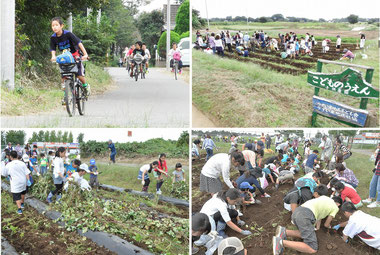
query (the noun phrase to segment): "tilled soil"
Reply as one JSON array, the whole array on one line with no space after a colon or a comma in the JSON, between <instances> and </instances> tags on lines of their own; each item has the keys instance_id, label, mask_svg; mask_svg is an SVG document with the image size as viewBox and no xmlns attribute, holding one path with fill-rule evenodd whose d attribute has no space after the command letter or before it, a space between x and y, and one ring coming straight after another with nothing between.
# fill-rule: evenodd
<instances>
[{"instance_id":1,"label":"tilled soil","mask_svg":"<svg viewBox=\"0 0 380 255\"><path fill-rule=\"evenodd\" d=\"M2 208L2 235L4 235L10 244L15 248L17 252L33 255L49 255L86 254L116 254L103 247L100 247L90 240L80 236L74 232L68 232L55 223L47 219L41 215L31 207L26 206L23 215L17 215L16 212L10 214L5 212L4 208Z\"/></svg>"},{"instance_id":2,"label":"tilled soil","mask_svg":"<svg viewBox=\"0 0 380 255\"><path fill-rule=\"evenodd\" d=\"M262 201L262 205L250 205L244 210L241 219L247 223L244 229L248 229L252 231L253 235L246 237L228 228L226 232L227 236L235 236L241 239L248 251L248 254L272 254L272 238L275 234L276 227L279 225L296 229L291 223L291 213L285 210L283 206L283 198L287 191L292 188L292 184L282 184L277 192L276 192L272 183L265 189L271 196L271 198L262 198L258 195L258 199ZM362 242L356 237L348 244L344 243L341 238L341 234L334 231L325 229L322 221L322 227L317 233L319 249L316 254L327 255L345 255L350 254L365 255L380 254L376 250L368 246ZM204 203L210 198L210 195L199 192L199 182L201 170L205 162L203 157L202 159L193 161L192 168L192 188L193 192L192 203L192 214L199 212ZM340 211L332 223L334 225L345 220L343 215ZM286 249L283 254L301 254L301 253L288 249ZM323 178L322 183L328 183L328 178ZM238 173L235 172L236 177L230 179L236 179Z\"/></svg>"}]
</instances>

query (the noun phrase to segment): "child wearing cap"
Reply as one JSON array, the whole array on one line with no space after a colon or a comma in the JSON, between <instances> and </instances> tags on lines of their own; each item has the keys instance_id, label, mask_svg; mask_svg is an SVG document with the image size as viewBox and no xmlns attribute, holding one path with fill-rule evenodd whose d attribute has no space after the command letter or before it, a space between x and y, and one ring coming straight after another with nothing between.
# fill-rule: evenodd
<instances>
[{"instance_id":1,"label":"child wearing cap","mask_svg":"<svg viewBox=\"0 0 380 255\"><path fill-rule=\"evenodd\" d=\"M177 163L175 167L175 171L173 171L173 183L180 182L182 181L185 182L185 175L184 177L185 173L183 169L182 170L182 165L181 163Z\"/></svg>"},{"instance_id":2,"label":"child wearing cap","mask_svg":"<svg viewBox=\"0 0 380 255\"><path fill-rule=\"evenodd\" d=\"M90 162L89 170L90 172L90 180L89 184L93 189L94 187L94 186L98 189L99 186L98 175L99 174L95 159L91 159Z\"/></svg>"},{"instance_id":3,"label":"child wearing cap","mask_svg":"<svg viewBox=\"0 0 380 255\"><path fill-rule=\"evenodd\" d=\"M255 190L256 189L247 182L242 182L240 185L240 190L242 191L243 203L247 205L256 203L255 199L254 198L253 193Z\"/></svg>"},{"instance_id":4,"label":"child wearing cap","mask_svg":"<svg viewBox=\"0 0 380 255\"><path fill-rule=\"evenodd\" d=\"M84 189L90 190L90 187L87 181L83 177L86 173L90 173L88 166L88 165L83 163L83 164L80 165L75 173L72 174L72 177L74 181L75 182L80 186L82 190L86 190Z\"/></svg>"},{"instance_id":5,"label":"child wearing cap","mask_svg":"<svg viewBox=\"0 0 380 255\"><path fill-rule=\"evenodd\" d=\"M150 164L146 164L141 167L138 174L138 179L141 180L142 187L142 191L144 192L148 192L148 188L150 183L150 179L148 173L151 173L154 168L155 170L158 166L158 161L154 161L154 162Z\"/></svg>"},{"instance_id":6,"label":"child wearing cap","mask_svg":"<svg viewBox=\"0 0 380 255\"><path fill-rule=\"evenodd\" d=\"M218 251L218 255L247 255L247 249L245 249L241 241L241 240L236 237L229 237L225 239L219 244Z\"/></svg>"}]
</instances>

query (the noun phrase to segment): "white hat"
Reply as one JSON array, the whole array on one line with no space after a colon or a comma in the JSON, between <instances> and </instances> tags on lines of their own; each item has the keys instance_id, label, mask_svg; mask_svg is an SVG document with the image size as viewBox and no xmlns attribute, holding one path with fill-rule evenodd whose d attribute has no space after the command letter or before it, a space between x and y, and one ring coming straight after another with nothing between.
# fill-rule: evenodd
<instances>
[{"instance_id":1,"label":"white hat","mask_svg":"<svg viewBox=\"0 0 380 255\"><path fill-rule=\"evenodd\" d=\"M88 173L90 173L89 169L87 164L84 163L80 165L79 168L80 169L81 169L87 172Z\"/></svg>"},{"instance_id":2,"label":"white hat","mask_svg":"<svg viewBox=\"0 0 380 255\"><path fill-rule=\"evenodd\" d=\"M29 156L26 154L25 153L22 157L23 161L29 161Z\"/></svg>"},{"instance_id":3,"label":"white hat","mask_svg":"<svg viewBox=\"0 0 380 255\"><path fill-rule=\"evenodd\" d=\"M221 242L218 247L218 255L237 255L244 254L244 247L241 241L236 237L229 237L225 239L224 238Z\"/></svg>"}]
</instances>

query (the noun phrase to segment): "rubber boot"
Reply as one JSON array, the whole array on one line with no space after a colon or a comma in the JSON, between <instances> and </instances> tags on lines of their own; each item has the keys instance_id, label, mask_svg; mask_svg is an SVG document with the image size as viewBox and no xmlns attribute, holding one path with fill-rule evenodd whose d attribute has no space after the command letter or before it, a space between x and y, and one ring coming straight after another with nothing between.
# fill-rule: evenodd
<instances>
[{"instance_id":1,"label":"rubber boot","mask_svg":"<svg viewBox=\"0 0 380 255\"><path fill-rule=\"evenodd\" d=\"M217 229L218 234L224 238L227 238L227 235L225 233L226 223L219 221L218 220L216 231Z\"/></svg>"},{"instance_id":2,"label":"rubber boot","mask_svg":"<svg viewBox=\"0 0 380 255\"><path fill-rule=\"evenodd\" d=\"M52 200L53 195L53 194L54 193L50 192L46 200L48 203L52 203L51 198Z\"/></svg>"}]
</instances>

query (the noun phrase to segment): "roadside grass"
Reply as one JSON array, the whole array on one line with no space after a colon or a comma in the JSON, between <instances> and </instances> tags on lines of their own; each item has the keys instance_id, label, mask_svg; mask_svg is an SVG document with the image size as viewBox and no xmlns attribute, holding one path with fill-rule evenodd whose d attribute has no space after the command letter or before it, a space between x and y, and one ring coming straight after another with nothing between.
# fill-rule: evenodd
<instances>
[{"instance_id":1,"label":"roadside grass","mask_svg":"<svg viewBox=\"0 0 380 255\"><path fill-rule=\"evenodd\" d=\"M359 152L353 151L352 156L345 161L348 168L352 170L355 174L359 181L359 185L356 189L362 200L368 198L369 194L369 187L373 174L372 170L374 167L374 162L370 160L370 156ZM214 153L228 153L230 147L230 143L219 142L215 142L215 143L219 150L217 151L214 150ZM380 208L369 208L365 205L359 209L373 216L380 217ZM371 153L375 151L377 145L370 146L366 146L366 148ZM299 144L299 151L303 156L303 144ZM264 159L271 157L276 154L264 154ZM314 144L311 149L319 149ZM238 144L238 149L241 150L241 146L244 144ZM271 146L271 150L275 151L275 146Z\"/></svg>"},{"instance_id":2,"label":"roadside grass","mask_svg":"<svg viewBox=\"0 0 380 255\"><path fill-rule=\"evenodd\" d=\"M16 69L15 82L15 89L12 91L3 85L1 88L1 111L2 115L16 116L23 115L27 115L51 111L61 106L61 101L63 97L63 92L60 87L61 83L58 66L55 66L51 69L47 70L46 74L37 75L36 73L32 78L23 77L21 70ZM109 89L112 83L111 76L102 67L90 62L86 62L86 78L91 87L91 91L92 95L101 93Z\"/></svg>"},{"instance_id":3,"label":"roadside grass","mask_svg":"<svg viewBox=\"0 0 380 255\"><path fill-rule=\"evenodd\" d=\"M102 172L98 177L99 182L102 184L106 184L113 185L119 187L141 191L142 186L141 181L137 179L138 174L140 166L133 167L114 164L111 165L98 163L97 165L100 172ZM153 173L149 174L151 182L149 186L149 193L155 193L156 189L156 180L153 175ZM165 181L163 186L168 185L172 182L166 179L173 177L172 173L175 169L168 167L168 178L164 177ZM185 179L188 184L189 178L189 170L188 166L183 166L185 173ZM162 189L163 193L162 195L169 196L173 196L170 194L168 194L166 189ZM85 179L89 180L91 175L85 174Z\"/></svg>"},{"instance_id":4,"label":"roadside grass","mask_svg":"<svg viewBox=\"0 0 380 255\"><path fill-rule=\"evenodd\" d=\"M312 99L314 88L306 83L306 75L295 76L276 72L253 63L246 63L231 59L221 58L198 51L193 49L193 82L192 86L193 102L197 108L214 121L217 126L230 127L307 127L311 125ZM374 46L374 41L367 43L371 46L366 51L370 59L357 59L352 63L370 65L375 67L375 72L372 84L377 84L379 80L379 64L375 63L378 50ZM320 90L320 96L338 101L359 109L360 100L325 90ZM317 127L340 127L344 124L318 116ZM379 115L378 110L379 106L378 100L369 100L368 107L375 120ZM341 67L334 66L332 70L341 71ZM323 71L331 71L331 68L327 65Z\"/></svg>"}]
</instances>

